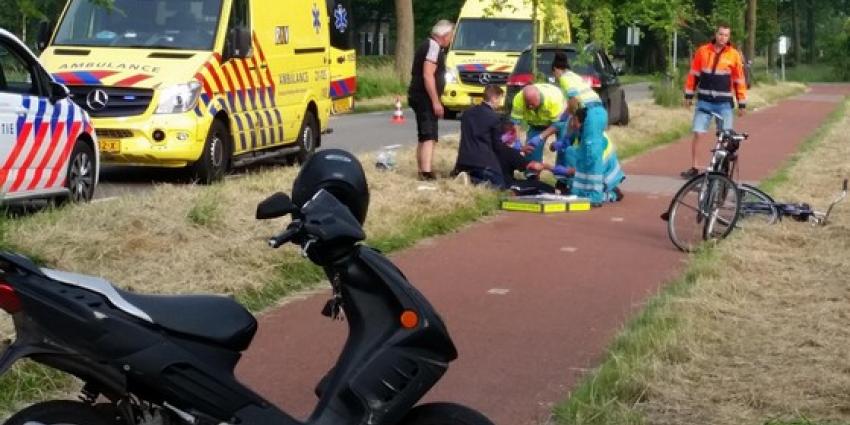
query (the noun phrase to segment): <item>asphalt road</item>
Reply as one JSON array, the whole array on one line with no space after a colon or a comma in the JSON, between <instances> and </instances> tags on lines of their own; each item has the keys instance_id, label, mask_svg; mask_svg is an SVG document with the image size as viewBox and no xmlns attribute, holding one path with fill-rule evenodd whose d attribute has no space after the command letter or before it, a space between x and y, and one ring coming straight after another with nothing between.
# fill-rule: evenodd
<instances>
[{"instance_id":1,"label":"asphalt road","mask_svg":"<svg viewBox=\"0 0 850 425\"><path fill-rule=\"evenodd\" d=\"M322 148L340 148L359 153L377 150L384 146L397 144L412 145L416 143L416 125L412 110L404 110L405 122L401 124L391 123L392 112L385 111L337 116L331 118L330 126L334 132L323 136ZM188 182L187 175L183 170L104 166L101 172L101 180L96 192L96 199L105 199L132 194L151 189L155 183L184 184ZM647 82L625 86L626 95L629 102L650 97L651 93ZM459 120L442 120L440 124L440 133L444 135L459 133ZM228 178L239 178L238 172Z\"/></svg>"}]
</instances>

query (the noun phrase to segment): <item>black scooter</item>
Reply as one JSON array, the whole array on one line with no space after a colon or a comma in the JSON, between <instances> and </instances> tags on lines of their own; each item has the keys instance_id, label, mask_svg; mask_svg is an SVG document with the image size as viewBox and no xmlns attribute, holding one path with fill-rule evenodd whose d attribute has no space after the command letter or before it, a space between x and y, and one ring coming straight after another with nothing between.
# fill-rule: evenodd
<instances>
[{"instance_id":1,"label":"black scooter","mask_svg":"<svg viewBox=\"0 0 850 425\"><path fill-rule=\"evenodd\" d=\"M0 255L0 307L13 316L17 338L0 356L0 375L23 357L76 376L84 383L79 401L51 401L34 404L11 417L5 424L144 425L188 424L295 425L303 424L237 382L233 372L242 352L248 348L257 328L255 317L229 297L201 295L183 296L146 295L122 291L103 279L42 268L22 256L5 252ZM268 241L274 249L290 242L301 246L302 252L325 270L335 293L322 313L333 318L343 313L350 332L337 363L315 389L320 401L305 425L493 425L486 417L471 409L447 402L414 406L444 373L458 354L443 322L425 298L384 255L359 243L366 238L362 229L365 207L357 219L350 208L358 190L340 190L352 185L330 179L305 184L307 169L335 168L334 160L362 174L359 162L347 152L330 150L314 155L302 169L292 193L305 193L305 186L319 188L301 206L280 192L259 204L257 219L294 216L285 231ZM335 175L333 171L318 174Z\"/></svg>"}]
</instances>

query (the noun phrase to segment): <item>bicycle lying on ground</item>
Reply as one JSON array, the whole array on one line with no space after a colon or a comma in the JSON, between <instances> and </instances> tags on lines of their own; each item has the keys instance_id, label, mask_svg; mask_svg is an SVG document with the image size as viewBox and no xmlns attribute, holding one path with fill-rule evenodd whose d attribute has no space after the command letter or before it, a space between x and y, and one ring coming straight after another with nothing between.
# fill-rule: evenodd
<instances>
[{"instance_id":1,"label":"bicycle lying on ground","mask_svg":"<svg viewBox=\"0 0 850 425\"><path fill-rule=\"evenodd\" d=\"M790 217L796 221L803 222L808 222L815 226L820 225L826 225L835 206L845 200L847 196L848 186L848 179L844 179L842 190L830 204L825 212L815 210L807 203L779 203L774 201L771 197L760 190L756 189L761 195L761 198L754 200L749 200L743 199L740 208L740 219L747 218L751 218L760 219L768 224L773 224L779 221L784 217Z\"/></svg>"},{"instance_id":2,"label":"bicycle lying on ground","mask_svg":"<svg viewBox=\"0 0 850 425\"><path fill-rule=\"evenodd\" d=\"M749 184L738 184L734 181L739 149L742 142L748 139L748 134L726 129L717 131L716 142L707 171L692 178L679 189L662 217L667 223L668 236L676 247L685 252L691 252L705 241L723 239L737 227L760 222L773 225L784 216L793 218L798 221L809 221L816 225L825 225L834 207L846 198L848 180L844 181L843 192L830 205L826 212L817 211L803 203L776 203L770 195ZM723 119L717 114L702 110L716 118L718 129L723 129Z\"/></svg>"}]
</instances>

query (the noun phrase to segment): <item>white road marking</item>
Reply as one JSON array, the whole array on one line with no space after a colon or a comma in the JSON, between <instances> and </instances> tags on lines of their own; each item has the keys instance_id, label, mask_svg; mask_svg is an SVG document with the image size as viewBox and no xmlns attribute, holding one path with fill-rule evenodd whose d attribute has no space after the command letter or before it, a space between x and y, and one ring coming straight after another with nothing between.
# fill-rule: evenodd
<instances>
[{"instance_id":1,"label":"white road marking","mask_svg":"<svg viewBox=\"0 0 850 425\"><path fill-rule=\"evenodd\" d=\"M493 295L498 295L502 296L506 295L511 291L507 289L501 289L495 288L488 291L488 294Z\"/></svg>"},{"instance_id":2,"label":"white road marking","mask_svg":"<svg viewBox=\"0 0 850 425\"><path fill-rule=\"evenodd\" d=\"M559 250L562 252L569 253L574 253L578 251L578 248L574 247L563 247Z\"/></svg>"}]
</instances>

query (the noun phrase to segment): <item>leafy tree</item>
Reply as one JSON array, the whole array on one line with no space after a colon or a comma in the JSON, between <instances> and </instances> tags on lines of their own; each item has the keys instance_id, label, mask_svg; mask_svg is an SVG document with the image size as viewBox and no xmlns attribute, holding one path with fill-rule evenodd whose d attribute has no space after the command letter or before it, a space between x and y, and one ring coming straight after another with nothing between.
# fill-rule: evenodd
<instances>
[{"instance_id":1,"label":"leafy tree","mask_svg":"<svg viewBox=\"0 0 850 425\"><path fill-rule=\"evenodd\" d=\"M621 20L631 23L636 22L654 32L657 39L662 42L664 46L671 46L673 33L686 25L690 21L694 20L695 2L684 0L631 0L622 2L620 9ZM668 73L675 74L675 64L668 60Z\"/></svg>"},{"instance_id":2,"label":"leafy tree","mask_svg":"<svg viewBox=\"0 0 850 425\"><path fill-rule=\"evenodd\" d=\"M414 2L415 30L415 40L418 42L426 38L429 34L431 28L438 20L443 19L451 20L452 22L456 22L461 9L465 0L431 0L429 1L422 1Z\"/></svg>"}]
</instances>

